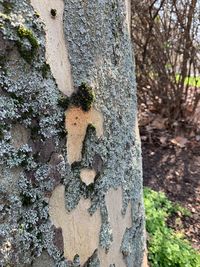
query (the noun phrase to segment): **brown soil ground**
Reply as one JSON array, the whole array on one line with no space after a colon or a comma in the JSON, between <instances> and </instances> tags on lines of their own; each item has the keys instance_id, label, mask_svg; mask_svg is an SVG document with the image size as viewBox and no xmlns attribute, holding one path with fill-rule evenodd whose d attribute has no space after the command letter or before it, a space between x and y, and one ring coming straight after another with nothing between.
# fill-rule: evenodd
<instances>
[{"instance_id":1,"label":"brown soil ground","mask_svg":"<svg viewBox=\"0 0 200 267\"><path fill-rule=\"evenodd\" d=\"M200 250L200 141L197 136L188 137L182 141L187 141L179 144L171 142L176 135L174 133L170 133L165 129L153 129L150 134L147 127L141 127L140 131L141 133L143 157L144 185L149 187L157 191L161 191L165 192L169 199L180 204L191 212L191 216L189 217L180 215L178 218L171 218L170 224L175 230L184 232L194 247Z\"/></svg>"}]
</instances>

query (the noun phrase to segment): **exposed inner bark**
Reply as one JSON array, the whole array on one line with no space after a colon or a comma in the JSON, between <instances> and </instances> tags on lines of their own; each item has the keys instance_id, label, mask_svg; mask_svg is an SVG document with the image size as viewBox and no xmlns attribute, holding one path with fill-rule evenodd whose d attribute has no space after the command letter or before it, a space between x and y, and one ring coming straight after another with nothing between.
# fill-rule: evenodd
<instances>
[{"instance_id":1,"label":"exposed inner bark","mask_svg":"<svg viewBox=\"0 0 200 267\"><path fill-rule=\"evenodd\" d=\"M78 205L74 210L70 212L66 211L65 206L65 193L64 195L65 187L61 185L55 188L49 202L49 211L50 217L53 223L57 228L60 227L62 228L63 237L64 241L64 254L67 259L73 260L75 255L79 255L82 263L86 262L89 257L93 254L94 250L98 247L99 239L99 235L101 224L101 219L99 210L92 216L87 211L91 204L90 200L81 198Z\"/></svg>"},{"instance_id":2,"label":"exposed inner bark","mask_svg":"<svg viewBox=\"0 0 200 267\"><path fill-rule=\"evenodd\" d=\"M81 170L80 175L81 180L87 185L92 184L90 183L94 183L94 181L96 174L95 170L91 169L89 169L85 168Z\"/></svg>"},{"instance_id":3,"label":"exposed inner bark","mask_svg":"<svg viewBox=\"0 0 200 267\"><path fill-rule=\"evenodd\" d=\"M79 255L81 264L83 265L98 247L98 256L102 267L107 267L111 264L116 264L116 266L125 267L126 265L123 260L123 256L120 250L125 230L131 227L132 223L131 216L131 209L130 205L128 206L125 217L121 214L122 206L122 192L121 188L116 190L112 189L108 192L105 199L108 210L109 218L113 234L113 243L108 251L107 251L99 246L99 236L101 225L101 218L99 210L98 210L91 216L88 211L91 204L89 200L81 198L77 207L73 211L69 212L65 209L64 193L65 189L62 185L56 187L49 201L49 211L50 217L53 223L57 228L61 227L64 241L64 254L67 258L72 260L75 255Z\"/></svg>"},{"instance_id":4,"label":"exposed inner bark","mask_svg":"<svg viewBox=\"0 0 200 267\"><path fill-rule=\"evenodd\" d=\"M66 131L68 132L67 139L67 156L69 164L71 164L75 162L81 161L82 155L82 153L81 155L83 143L86 133L86 132L88 125L93 125L95 128L97 137L100 138L103 134L103 118L101 113L93 108L92 108L87 112L84 111L80 108L73 107L73 108L68 109L65 114L66 117L65 122Z\"/></svg>"},{"instance_id":5,"label":"exposed inner bark","mask_svg":"<svg viewBox=\"0 0 200 267\"><path fill-rule=\"evenodd\" d=\"M73 86L73 82L71 72L71 68L68 56L67 46L64 35L63 28L63 18L64 0L31 0L31 3L35 10L37 10L45 24L46 32L46 55L47 63L49 64L54 77L58 85L59 90L65 94L65 95L69 96L74 92ZM51 10L56 10L56 16L52 18Z\"/></svg>"}]
</instances>

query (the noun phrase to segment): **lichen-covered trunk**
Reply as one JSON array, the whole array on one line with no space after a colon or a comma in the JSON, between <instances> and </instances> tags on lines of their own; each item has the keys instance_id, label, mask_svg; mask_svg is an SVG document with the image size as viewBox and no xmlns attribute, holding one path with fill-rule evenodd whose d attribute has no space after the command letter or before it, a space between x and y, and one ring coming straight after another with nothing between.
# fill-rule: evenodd
<instances>
[{"instance_id":1,"label":"lichen-covered trunk","mask_svg":"<svg viewBox=\"0 0 200 267\"><path fill-rule=\"evenodd\" d=\"M142 266L144 250L144 215L142 197L142 182L141 151L137 123L136 90L132 52L129 31L129 0L120 0L12 0L8 1L0 1L0 213L0 266L32 266L39 267L52 266L134 267Z\"/></svg>"}]
</instances>

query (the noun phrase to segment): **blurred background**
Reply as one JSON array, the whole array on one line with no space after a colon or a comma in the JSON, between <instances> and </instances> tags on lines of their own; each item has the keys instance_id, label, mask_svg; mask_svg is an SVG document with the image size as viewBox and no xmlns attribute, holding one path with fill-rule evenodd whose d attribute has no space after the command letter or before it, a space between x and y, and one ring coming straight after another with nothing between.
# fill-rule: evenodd
<instances>
[{"instance_id":1,"label":"blurred background","mask_svg":"<svg viewBox=\"0 0 200 267\"><path fill-rule=\"evenodd\" d=\"M200 246L200 119L200 0L134 0L132 4L132 37L135 56L138 93L139 121L142 144L143 159L145 206L146 210L147 232L149 259L150 266L178 266L182 267L189 266L200 266L199 250Z\"/></svg>"}]
</instances>

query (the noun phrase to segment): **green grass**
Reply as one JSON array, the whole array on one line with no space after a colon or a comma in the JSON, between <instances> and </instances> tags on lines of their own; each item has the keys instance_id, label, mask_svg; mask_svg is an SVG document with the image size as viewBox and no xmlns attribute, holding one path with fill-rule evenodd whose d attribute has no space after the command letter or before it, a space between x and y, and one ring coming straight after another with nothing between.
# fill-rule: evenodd
<instances>
[{"instance_id":1,"label":"green grass","mask_svg":"<svg viewBox=\"0 0 200 267\"><path fill-rule=\"evenodd\" d=\"M166 221L169 216L173 214L178 212L182 214L182 216L189 216L190 214L188 211L179 205L175 204L168 200L164 193L154 191L148 188L144 188L144 200L146 212L146 228L149 236L148 243L148 257L151 267L200 267L200 255L190 244L185 238L183 234L177 233L173 230L167 226Z\"/></svg>"},{"instance_id":2,"label":"green grass","mask_svg":"<svg viewBox=\"0 0 200 267\"><path fill-rule=\"evenodd\" d=\"M198 77L186 77L184 83L186 85L193 86L193 87L195 86L200 87L200 76L196 76ZM176 81L179 82L179 81L181 78L181 77L178 73L176 76Z\"/></svg>"}]
</instances>

